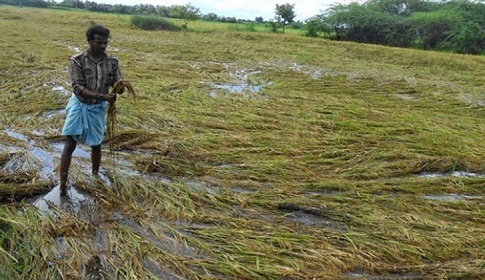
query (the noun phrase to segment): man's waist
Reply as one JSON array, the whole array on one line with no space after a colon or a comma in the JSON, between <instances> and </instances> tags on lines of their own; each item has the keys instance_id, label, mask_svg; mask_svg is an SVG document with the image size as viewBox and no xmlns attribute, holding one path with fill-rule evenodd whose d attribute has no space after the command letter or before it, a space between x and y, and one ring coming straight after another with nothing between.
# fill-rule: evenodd
<instances>
[{"instance_id":1,"label":"man's waist","mask_svg":"<svg viewBox=\"0 0 485 280\"><path fill-rule=\"evenodd\" d=\"M98 104L103 102L103 100L95 98L90 98L84 97L77 95L75 95L78 100L82 103L87 104Z\"/></svg>"}]
</instances>

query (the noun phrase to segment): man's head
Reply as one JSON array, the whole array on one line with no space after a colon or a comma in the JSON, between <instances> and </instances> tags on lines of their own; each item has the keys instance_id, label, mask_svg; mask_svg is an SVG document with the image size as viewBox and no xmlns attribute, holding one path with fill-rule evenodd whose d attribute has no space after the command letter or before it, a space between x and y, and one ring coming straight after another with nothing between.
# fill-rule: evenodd
<instances>
[{"instance_id":1,"label":"man's head","mask_svg":"<svg viewBox=\"0 0 485 280\"><path fill-rule=\"evenodd\" d=\"M89 43L91 51L94 55L98 55L104 53L108 44L109 34L110 36L110 30L100 25L93 25L86 31L87 40Z\"/></svg>"}]
</instances>

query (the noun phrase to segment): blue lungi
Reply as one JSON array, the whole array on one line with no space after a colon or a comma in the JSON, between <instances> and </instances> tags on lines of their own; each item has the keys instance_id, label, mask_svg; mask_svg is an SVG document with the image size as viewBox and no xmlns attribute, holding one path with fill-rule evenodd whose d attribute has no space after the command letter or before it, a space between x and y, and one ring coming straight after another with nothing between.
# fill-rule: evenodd
<instances>
[{"instance_id":1,"label":"blue lungi","mask_svg":"<svg viewBox=\"0 0 485 280\"><path fill-rule=\"evenodd\" d=\"M62 135L73 137L75 141L83 143L89 146L96 146L101 144L104 137L107 102L103 102L98 104L87 104L80 102L73 93L68 103L66 109L66 120L62 131Z\"/></svg>"}]
</instances>

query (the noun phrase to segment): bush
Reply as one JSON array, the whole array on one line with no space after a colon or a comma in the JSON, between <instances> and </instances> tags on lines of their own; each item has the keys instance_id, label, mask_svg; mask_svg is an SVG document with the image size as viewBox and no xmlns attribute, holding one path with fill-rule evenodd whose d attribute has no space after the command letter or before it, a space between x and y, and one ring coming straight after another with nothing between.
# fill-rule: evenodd
<instances>
[{"instance_id":1,"label":"bush","mask_svg":"<svg viewBox=\"0 0 485 280\"><path fill-rule=\"evenodd\" d=\"M293 22L289 24L288 23L288 28L296 29L298 30L303 29L305 25L302 22L298 21L297 22Z\"/></svg>"},{"instance_id":2,"label":"bush","mask_svg":"<svg viewBox=\"0 0 485 280\"><path fill-rule=\"evenodd\" d=\"M271 32L275 33L279 32L278 31L279 24L271 20L266 23L266 26L270 28Z\"/></svg>"},{"instance_id":3,"label":"bush","mask_svg":"<svg viewBox=\"0 0 485 280\"><path fill-rule=\"evenodd\" d=\"M245 27L246 31L251 32L255 32L257 31L256 26L256 24L252 23L248 23L250 24L246 24Z\"/></svg>"},{"instance_id":4,"label":"bush","mask_svg":"<svg viewBox=\"0 0 485 280\"><path fill-rule=\"evenodd\" d=\"M323 25L319 20L315 19L308 20L305 27L306 31L305 35L309 37L319 37L319 33L322 31L322 27Z\"/></svg>"},{"instance_id":5,"label":"bush","mask_svg":"<svg viewBox=\"0 0 485 280\"><path fill-rule=\"evenodd\" d=\"M140 16L136 15L131 18L131 24L143 30L160 30L177 31L181 30L181 28L170 21L160 17L154 16Z\"/></svg>"}]
</instances>

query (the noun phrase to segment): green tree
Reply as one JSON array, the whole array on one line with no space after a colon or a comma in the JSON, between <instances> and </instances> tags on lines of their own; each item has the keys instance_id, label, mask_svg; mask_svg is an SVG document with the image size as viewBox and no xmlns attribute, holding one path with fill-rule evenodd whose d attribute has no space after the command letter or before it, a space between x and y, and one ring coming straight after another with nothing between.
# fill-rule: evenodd
<instances>
[{"instance_id":1,"label":"green tree","mask_svg":"<svg viewBox=\"0 0 485 280\"><path fill-rule=\"evenodd\" d=\"M190 4L186 4L188 5L172 5L170 8L170 17L175 18L177 18L189 20L196 20L200 17L201 13L200 14L200 9Z\"/></svg>"},{"instance_id":2,"label":"green tree","mask_svg":"<svg viewBox=\"0 0 485 280\"><path fill-rule=\"evenodd\" d=\"M423 12L413 14L411 17L417 35L422 45L423 49L428 50L444 46L445 41L451 37L448 36L452 35L452 30L454 25L461 25L463 18L459 14L445 10L440 10L423 14Z\"/></svg>"},{"instance_id":3,"label":"green tree","mask_svg":"<svg viewBox=\"0 0 485 280\"><path fill-rule=\"evenodd\" d=\"M324 21L324 17L321 15L317 15L306 20L305 27L306 32L305 35L309 37L319 37L321 33L324 33L329 34L331 30L330 29L325 23Z\"/></svg>"},{"instance_id":4,"label":"green tree","mask_svg":"<svg viewBox=\"0 0 485 280\"><path fill-rule=\"evenodd\" d=\"M190 4L184 5L172 5L170 9L170 17L184 19L184 22L181 29L186 30L188 27L188 22L198 20L201 15L200 9L194 6L189 3Z\"/></svg>"},{"instance_id":5,"label":"green tree","mask_svg":"<svg viewBox=\"0 0 485 280\"><path fill-rule=\"evenodd\" d=\"M426 50L435 49L470 54L481 54L485 52L485 7L483 0L454 0L441 2L424 0L369 0L361 4L354 2L347 5L340 4L332 7L322 16L324 24L333 31L333 37L338 40L343 40L403 47L418 46ZM318 22L311 21L307 23L308 36L318 36Z\"/></svg>"},{"instance_id":6,"label":"green tree","mask_svg":"<svg viewBox=\"0 0 485 280\"><path fill-rule=\"evenodd\" d=\"M207 21L217 21L219 18L217 14L213 13L207 13L209 14L202 15L201 18L202 20Z\"/></svg>"},{"instance_id":7,"label":"green tree","mask_svg":"<svg viewBox=\"0 0 485 280\"><path fill-rule=\"evenodd\" d=\"M263 17L255 17L255 22L258 23L264 23L264 21Z\"/></svg>"},{"instance_id":8,"label":"green tree","mask_svg":"<svg viewBox=\"0 0 485 280\"><path fill-rule=\"evenodd\" d=\"M394 15L406 17L416 12L428 12L432 11L436 9L438 4L435 2L419 0L368 0L367 5L374 7L379 11L390 15Z\"/></svg>"},{"instance_id":9,"label":"green tree","mask_svg":"<svg viewBox=\"0 0 485 280\"><path fill-rule=\"evenodd\" d=\"M461 28L453 32L449 42L445 40L444 46L448 45L452 46L453 50L458 53L469 54L481 54L485 52L485 29L476 22L465 22L461 27Z\"/></svg>"},{"instance_id":10,"label":"green tree","mask_svg":"<svg viewBox=\"0 0 485 280\"><path fill-rule=\"evenodd\" d=\"M455 0L443 4L443 10L455 16L458 20L451 26L450 31L446 34L448 35L444 41L440 46L458 53L471 54L481 54L485 52L485 5L483 2L479 2L464 0Z\"/></svg>"},{"instance_id":11,"label":"green tree","mask_svg":"<svg viewBox=\"0 0 485 280\"><path fill-rule=\"evenodd\" d=\"M269 20L266 24L266 25L271 31L272 32L277 33L278 31L278 23L272 20Z\"/></svg>"},{"instance_id":12,"label":"green tree","mask_svg":"<svg viewBox=\"0 0 485 280\"><path fill-rule=\"evenodd\" d=\"M293 22L296 15L294 11L294 6L296 5L287 3L285 4L281 4L283 5L276 4L275 11L275 17L276 21L282 25L283 29L283 33L285 33L285 26Z\"/></svg>"},{"instance_id":13,"label":"green tree","mask_svg":"<svg viewBox=\"0 0 485 280\"><path fill-rule=\"evenodd\" d=\"M375 5L352 3L348 5L339 5L332 7L325 21L330 29L334 31L336 40L356 41L355 42L378 44L393 46L406 47L410 46L413 35L411 31L410 23L405 19L399 16L381 12Z\"/></svg>"}]
</instances>

